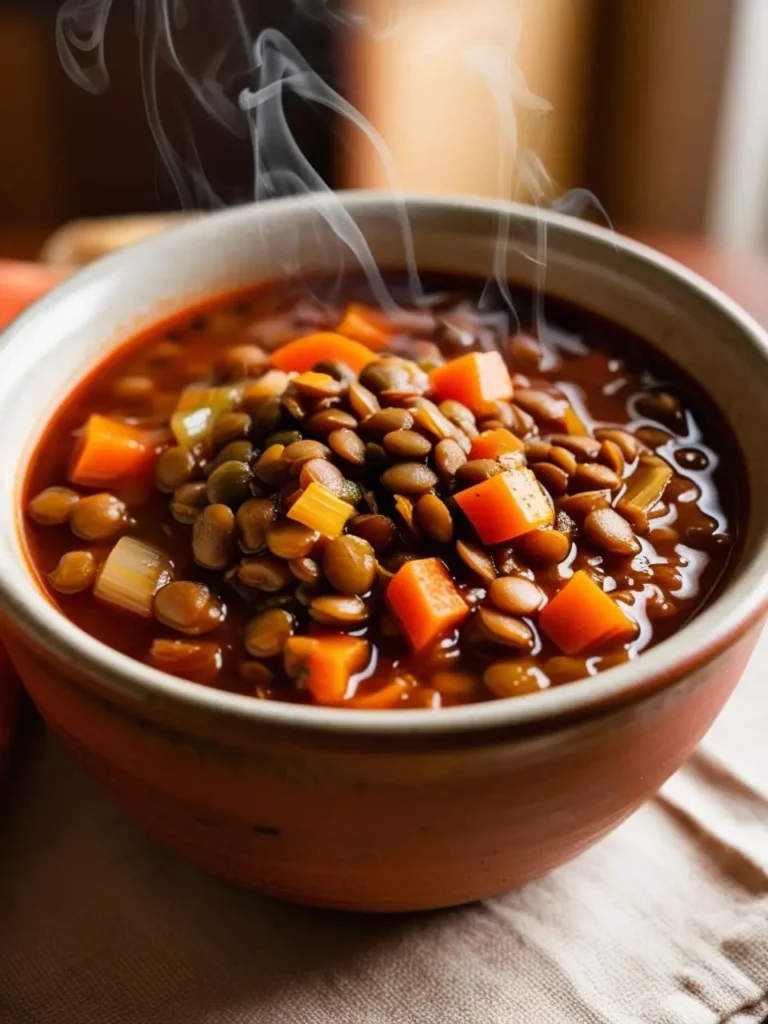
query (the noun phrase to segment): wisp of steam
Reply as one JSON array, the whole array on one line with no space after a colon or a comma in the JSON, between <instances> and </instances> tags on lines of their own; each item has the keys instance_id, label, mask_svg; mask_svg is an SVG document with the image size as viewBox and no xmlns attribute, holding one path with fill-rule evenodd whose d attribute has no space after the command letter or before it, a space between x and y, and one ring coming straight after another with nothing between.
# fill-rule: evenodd
<instances>
[{"instance_id":1,"label":"wisp of steam","mask_svg":"<svg viewBox=\"0 0 768 1024\"><path fill-rule=\"evenodd\" d=\"M317 73L284 34L270 27L252 39L241 0L221 0L220 17L230 19L229 45L211 54L205 71L192 71L185 61L179 42L191 13L184 0L134 0L140 55L142 88L149 125L157 147L184 208L216 208L225 204L206 176L191 130L187 134L185 152L180 152L165 126L158 99L158 70L161 62L173 71L205 113L234 135L251 136L253 160L253 196L257 199L300 193L312 194L316 210L343 246L349 248L367 277L375 299L385 309L395 305L364 237L340 199L305 156L292 133L285 110L285 95L290 94L309 104L329 109L365 135L385 170L405 254L412 302L419 304L425 301L414 259L410 227L391 156L376 128ZM464 62L480 78L492 97L504 146L499 168L500 194L510 194L520 183L536 205L548 204L553 185L536 154L518 150L518 109L525 108L545 114L550 104L531 92L515 58L521 34L520 18L511 11L500 17L489 15L488 38L495 42L467 47ZM57 47L65 72L81 87L98 95L110 86L105 57L105 37L113 0L65 0L59 11L56 26ZM359 8L344 14L324 0L284 0L305 17L340 19L349 30L386 34L397 30L396 0L372 4L378 13L375 21ZM503 298L513 319L517 320L506 274L511 209L499 218L491 289ZM546 267L546 222L541 218L537 250L536 317L540 322ZM563 212L582 214L589 206L605 213L590 193L581 190L567 194L551 204ZM233 93L233 62L251 84ZM432 43L436 54L450 39L437 32Z\"/></svg>"}]
</instances>

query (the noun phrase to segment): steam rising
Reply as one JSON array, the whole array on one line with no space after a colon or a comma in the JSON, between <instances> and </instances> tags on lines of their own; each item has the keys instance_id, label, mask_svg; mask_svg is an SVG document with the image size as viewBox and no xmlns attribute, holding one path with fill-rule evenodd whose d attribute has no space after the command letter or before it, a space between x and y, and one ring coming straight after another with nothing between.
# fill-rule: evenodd
<instances>
[{"instance_id":1,"label":"steam rising","mask_svg":"<svg viewBox=\"0 0 768 1024\"><path fill-rule=\"evenodd\" d=\"M396 173L389 151L374 126L317 74L285 35L270 27L252 39L240 0L216 0L219 19L230 21L227 46L216 48L205 70L192 70L184 60L180 38L190 16L183 0L134 0L140 55L142 89L151 133L184 208L225 206L206 174L189 128L182 153L167 131L158 100L158 71L162 64L171 70L201 109L226 131L252 140L254 197L260 199L289 194L312 193L316 211L342 245L349 249L366 274L375 298L385 309L394 303L360 229L299 146L291 130L285 110L286 93L347 120L369 140L383 166L393 198L409 274L411 298L416 304L425 300L418 277L406 209L397 188ZM521 33L520 18L508 13L502 18L489 14L488 36L494 43L469 47L463 56L467 66L480 77L494 101L501 135L505 142L499 168L500 194L509 194L521 184L536 205L548 204L553 191L550 178L534 153L518 151L518 109L545 114L550 104L531 92L515 59ZM56 19L57 48L65 71L78 85L96 95L110 86L105 57L105 36L113 0L65 0ZM292 0L295 9L305 17L335 19L349 29L381 35L396 31L399 0L372 0L368 7L377 14L366 16L358 5L351 11L329 6L328 0ZM499 218L492 283L514 317L514 306L507 282L506 268L511 210ZM592 195L582 190L567 194L554 204L564 212L580 213L589 206L604 212ZM541 219L536 259L539 308L546 266L546 223ZM453 23L446 34L435 33L434 55L461 30Z\"/></svg>"},{"instance_id":2,"label":"steam rising","mask_svg":"<svg viewBox=\"0 0 768 1024\"><path fill-rule=\"evenodd\" d=\"M367 276L376 300L385 307L392 305L392 300L362 233L341 202L302 152L289 128L283 107L285 90L293 91L302 99L327 108L348 120L367 135L383 164L391 184L395 181L395 170L384 141L369 122L311 69L307 62L282 33L269 29L262 31L255 45L255 56L261 84L258 89L241 93L240 106L248 114L253 144L255 170L254 191L257 199L301 192L315 193L318 210L340 240L352 250ZM397 212L409 269L411 292L415 299L423 297L415 266L410 228L404 205L398 200Z\"/></svg>"},{"instance_id":3,"label":"steam rising","mask_svg":"<svg viewBox=\"0 0 768 1024\"><path fill-rule=\"evenodd\" d=\"M64 69L76 84L94 94L103 94L109 86L109 77L106 67L104 51L105 32L113 0L65 0L58 13L56 25L56 40L58 53ZM84 54L94 54L93 59L85 68L79 58Z\"/></svg>"}]
</instances>

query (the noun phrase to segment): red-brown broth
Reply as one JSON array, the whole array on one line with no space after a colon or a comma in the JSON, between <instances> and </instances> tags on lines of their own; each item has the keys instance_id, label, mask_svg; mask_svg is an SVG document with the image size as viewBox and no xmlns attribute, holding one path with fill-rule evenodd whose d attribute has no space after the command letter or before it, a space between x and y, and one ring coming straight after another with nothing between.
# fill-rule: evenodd
<instances>
[{"instance_id":1,"label":"red-brown broth","mask_svg":"<svg viewBox=\"0 0 768 1024\"><path fill-rule=\"evenodd\" d=\"M545 354L542 367L529 374L520 363L512 368L529 377L532 386L555 386L565 393L587 426L613 425L667 432L658 450L691 485L675 484L676 494L654 520L652 532L642 540L643 554L632 563L583 545L564 565L618 576L618 588L636 593L632 613L641 626L637 639L582 659L582 669L562 664L551 680L554 685L613 665L672 635L707 602L725 574L746 509L746 484L739 453L713 402L667 359L636 336L597 317L547 300L545 326L538 330L531 317L531 297L522 292L514 297L524 330L541 341ZM25 501L47 487L65 484L73 448L73 435L92 412L166 422L181 388L209 375L223 347L252 340L251 325L266 319L277 328L287 309L293 338L322 326L333 327L348 300L370 300L363 282L346 283L339 297L330 283L312 282L313 292L332 296L325 315L300 286L269 286L189 312L148 330L101 364L55 411L31 463L25 489ZM223 651L224 666L215 686L247 694L253 687L240 676L243 625L253 611L213 573L199 568L192 558L189 527L178 524L169 512L169 497L144 484L111 490L128 502L134 522L130 533L165 550L173 560L177 578L203 581L225 598L229 614L214 636ZM76 625L118 651L144 662L153 639L180 635L154 621L136 618L98 602L90 592L69 596L52 591L46 579L65 552L79 546L66 527L44 528L27 521L25 537L32 566L51 601ZM400 639L385 635L381 615L372 615L369 626L357 633L372 639L375 655L355 686L357 695L374 692L394 670L412 674L423 686L414 690L402 706L436 706L459 702L452 697L435 698L428 679L437 670L462 670L479 677L489 660L514 654L458 645L454 635L414 658ZM679 395L686 413L674 430L639 414L636 394L659 389ZM133 374L151 376L159 393L152 410L115 400L115 382ZM716 537L705 552L663 537L663 527L701 525L704 516L717 521ZM671 610L645 608L647 586L669 573L673 566L681 579ZM480 295L472 280L426 277L427 291L445 293L448 307ZM260 696L306 701L305 692L284 681L278 670L276 684ZM536 570L536 580L550 597L562 583L561 567ZM541 666L562 653L539 631L532 655ZM457 575L462 591L477 600L485 591L476 576L460 570ZM479 681L469 700L485 700L494 696ZM395 295L404 297L404 280L394 274L388 279ZM421 543L418 552L440 553L436 546ZM506 337L499 343L509 352Z\"/></svg>"}]
</instances>

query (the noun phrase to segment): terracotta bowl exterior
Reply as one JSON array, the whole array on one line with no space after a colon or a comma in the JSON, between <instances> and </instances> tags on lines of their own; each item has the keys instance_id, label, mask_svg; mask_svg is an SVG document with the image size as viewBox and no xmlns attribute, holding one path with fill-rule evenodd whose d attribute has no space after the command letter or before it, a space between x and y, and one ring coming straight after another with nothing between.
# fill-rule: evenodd
<instances>
[{"instance_id":1,"label":"terracotta bowl exterior","mask_svg":"<svg viewBox=\"0 0 768 1024\"><path fill-rule=\"evenodd\" d=\"M95 778L146 829L191 861L232 880L302 903L356 910L413 910L453 905L496 894L537 878L598 840L658 789L703 736L737 683L756 639L768 596L768 443L768 343L758 324L703 280L649 249L562 216L494 202L407 197L401 206L376 193L349 193L334 200L330 226L307 197L280 200L206 217L94 264L38 303L6 332L0 358L0 395L5 429L0 461L0 614L11 658L40 713ZM406 249L397 213L407 209L420 268L486 274L502 252L508 278L527 284L539 270L546 240L547 291L630 327L661 348L707 389L722 409L744 452L750 486L750 512L737 564L719 598L678 634L636 660L588 680L522 698L442 711L352 712L262 702L206 689L165 675L114 652L72 625L44 598L27 562L21 537L20 490L24 469L53 407L103 357L148 323L201 299L282 275L356 263L340 233L382 266L402 266ZM496 251L500 218L509 244Z\"/></svg>"}]
</instances>

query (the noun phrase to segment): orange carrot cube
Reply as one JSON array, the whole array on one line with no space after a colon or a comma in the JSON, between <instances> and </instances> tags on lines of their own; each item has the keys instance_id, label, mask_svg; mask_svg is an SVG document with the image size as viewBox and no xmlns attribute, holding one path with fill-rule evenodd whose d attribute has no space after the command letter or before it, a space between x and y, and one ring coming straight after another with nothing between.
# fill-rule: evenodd
<instances>
[{"instance_id":1,"label":"orange carrot cube","mask_svg":"<svg viewBox=\"0 0 768 1024\"><path fill-rule=\"evenodd\" d=\"M538 622L545 634L568 656L578 655L612 642L625 642L635 638L638 626L620 607L586 572L581 570L576 572L539 614Z\"/></svg>"},{"instance_id":2,"label":"orange carrot cube","mask_svg":"<svg viewBox=\"0 0 768 1024\"><path fill-rule=\"evenodd\" d=\"M376 359L376 355L367 347L356 341L334 332L320 332L293 341L276 350L272 355L272 362L275 367L286 372L295 371L301 373L311 370L317 362L329 360L337 360L345 363L354 372L359 374L366 365Z\"/></svg>"},{"instance_id":3,"label":"orange carrot cube","mask_svg":"<svg viewBox=\"0 0 768 1024\"><path fill-rule=\"evenodd\" d=\"M286 671L293 677L301 676L304 685L316 702L325 705L334 705L344 701L351 675L362 670L370 659L370 644L363 638L341 636L293 637L286 642L285 651Z\"/></svg>"},{"instance_id":4,"label":"orange carrot cube","mask_svg":"<svg viewBox=\"0 0 768 1024\"><path fill-rule=\"evenodd\" d=\"M408 561L401 567L390 582L387 589L387 601L414 651L420 651L455 628L469 615L470 609L457 589L443 562L435 558Z\"/></svg>"},{"instance_id":5,"label":"orange carrot cube","mask_svg":"<svg viewBox=\"0 0 768 1024\"><path fill-rule=\"evenodd\" d=\"M348 305L343 318L336 328L338 333L361 343L374 350L379 350L388 346L392 334L386 317L382 314L365 306L355 303Z\"/></svg>"},{"instance_id":6,"label":"orange carrot cube","mask_svg":"<svg viewBox=\"0 0 768 1024\"><path fill-rule=\"evenodd\" d=\"M458 492L455 496L456 501L474 527L483 543L489 545L502 543L541 527L552 525L554 514L552 508L534 474L527 467L508 471L489 478L480 484Z\"/></svg>"},{"instance_id":7,"label":"orange carrot cube","mask_svg":"<svg viewBox=\"0 0 768 1024\"><path fill-rule=\"evenodd\" d=\"M497 428L497 429L485 431L481 433L472 440L470 455L470 459L487 459L496 460L505 455L524 450L524 443L510 431L505 428Z\"/></svg>"},{"instance_id":8,"label":"orange carrot cube","mask_svg":"<svg viewBox=\"0 0 768 1024\"><path fill-rule=\"evenodd\" d=\"M508 370L500 353L493 351L482 353L471 353L453 360L440 367L435 368L430 375L433 390L440 400L453 399L461 402L477 414L489 411L495 401L512 399L513 393L513 384Z\"/></svg>"},{"instance_id":9,"label":"orange carrot cube","mask_svg":"<svg viewBox=\"0 0 768 1024\"><path fill-rule=\"evenodd\" d=\"M563 415L564 429L567 434L571 435L586 436L588 432L583 422L570 404L568 404Z\"/></svg>"},{"instance_id":10,"label":"orange carrot cube","mask_svg":"<svg viewBox=\"0 0 768 1024\"><path fill-rule=\"evenodd\" d=\"M69 478L73 483L86 486L97 486L144 474L155 464L157 445L146 432L128 424L97 414L91 414L84 427L77 446Z\"/></svg>"}]
</instances>

